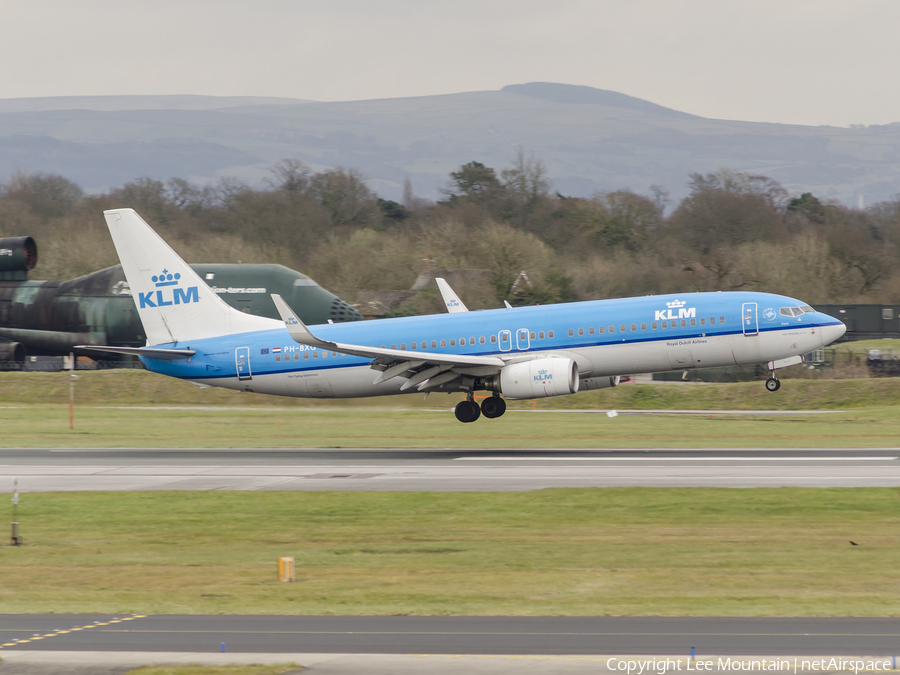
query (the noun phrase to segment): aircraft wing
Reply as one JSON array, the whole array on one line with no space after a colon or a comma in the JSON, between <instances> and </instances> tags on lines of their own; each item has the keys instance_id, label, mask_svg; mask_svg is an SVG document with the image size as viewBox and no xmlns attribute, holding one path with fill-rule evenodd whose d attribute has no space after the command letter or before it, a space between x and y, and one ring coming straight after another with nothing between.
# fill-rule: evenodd
<instances>
[{"instance_id":1,"label":"aircraft wing","mask_svg":"<svg viewBox=\"0 0 900 675\"><path fill-rule=\"evenodd\" d=\"M507 360L494 356L473 356L380 348L327 341L316 337L278 294L270 294L291 337L300 344L351 355L374 359L372 368L383 371L372 384L377 384L395 377L403 377L408 380L400 389L404 390L416 386L422 391L448 383L455 379L468 375L486 376L494 373L507 364Z\"/></svg>"},{"instance_id":2,"label":"aircraft wing","mask_svg":"<svg viewBox=\"0 0 900 675\"><path fill-rule=\"evenodd\" d=\"M450 286L443 278L434 278L437 284L447 310L451 313L468 312L467 308Z\"/></svg>"},{"instance_id":3,"label":"aircraft wing","mask_svg":"<svg viewBox=\"0 0 900 675\"><path fill-rule=\"evenodd\" d=\"M74 349L100 352L113 353L136 356L145 356L165 360L173 360L191 357L196 354L196 350L184 349L173 349L142 347L122 347L87 345L75 345Z\"/></svg>"}]
</instances>

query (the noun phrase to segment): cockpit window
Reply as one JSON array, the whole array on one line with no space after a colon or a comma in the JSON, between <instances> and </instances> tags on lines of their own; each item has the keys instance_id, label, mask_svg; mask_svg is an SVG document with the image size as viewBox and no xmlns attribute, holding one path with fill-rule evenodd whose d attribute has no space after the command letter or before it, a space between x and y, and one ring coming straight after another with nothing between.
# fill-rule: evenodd
<instances>
[{"instance_id":1,"label":"cockpit window","mask_svg":"<svg viewBox=\"0 0 900 675\"><path fill-rule=\"evenodd\" d=\"M783 307L779 310L781 315L788 316L799 316L805 313L810 313L815 311L813 308L807 305L796 307Z\"/></svg>"}]
</instances>

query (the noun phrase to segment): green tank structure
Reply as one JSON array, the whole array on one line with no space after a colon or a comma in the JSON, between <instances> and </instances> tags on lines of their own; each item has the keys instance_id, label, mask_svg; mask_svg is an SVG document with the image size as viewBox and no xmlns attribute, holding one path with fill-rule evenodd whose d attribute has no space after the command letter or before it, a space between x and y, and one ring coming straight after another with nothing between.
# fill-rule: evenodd
<instances>
[{"instance_id":1,"label":"green tank structure","mask_svg":"<svg viewBox=\"0 0 900 675\"><path fill-rule=\"evenodd\" d=\"M31 237L0 238L0 363L22 362L29 356L60 356L69 354L75 345L145 346L146 340L129 286L119 265L66 281L40 281L28 279L28 274L37 264L37 245ZM280 317L269 294L278 293L294 307L304 322L318 324L361 320L363 316L352 307L304 274L279 264L196 264L191 266L224 301L242 311L275 319Z\"/></svg>"}]
</instances>

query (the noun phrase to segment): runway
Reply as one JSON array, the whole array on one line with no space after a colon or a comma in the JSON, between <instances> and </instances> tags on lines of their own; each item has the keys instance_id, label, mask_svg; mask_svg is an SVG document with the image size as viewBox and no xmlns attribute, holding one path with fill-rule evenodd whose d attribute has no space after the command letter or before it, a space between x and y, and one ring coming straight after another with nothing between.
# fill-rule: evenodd
<instances>
[{"instance_id":1,"label":"runway","mask_svg":"<svg viewBox=\"0 0 900 675\"><path fill-rule=\"evenodd\" d=\"M0 492L11 492L16 477L22 492L100 490L332 490L375 491L524 491L555 487L605 487L628 486L669 487L900 487L900 448L774 449L641 449L599 450L543 449L527 450L505 449L477 450L448 448L439 450L327 449L0 449Z\"/></svg>"},{"instance_id":2,"label":"runway","mask_svg":"<svg viewBox=\"0 0 900 675\"><path fill-rule=\"evenodd\" d=\"M242 653L281 653L529 655L690 655L692 646L698 655L852 655L889 656L897 652L900 641L900 618L718 618L604 617L561 617L245 616L25 615L0 615L0 656L18 650L61 651L220 652L224 643L226 651Z\"/></svg>"}]
</instances>

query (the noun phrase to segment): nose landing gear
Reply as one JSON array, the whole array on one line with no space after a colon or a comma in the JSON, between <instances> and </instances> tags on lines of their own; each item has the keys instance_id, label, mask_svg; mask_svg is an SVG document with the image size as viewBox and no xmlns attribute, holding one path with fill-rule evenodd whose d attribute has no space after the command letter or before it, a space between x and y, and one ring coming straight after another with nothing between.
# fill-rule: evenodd
<instances>
[{"instance_id":1,"label":"nose landing gear","mask_svg":"<svg viewBox=\"0 0 900 675\"><path fill-rule=\"evenodd\" d=\"M780 381L772 374L766 381L765 385L768 391L773 392L777 391L780 387Z\"/></svg>"}]
</instances>

